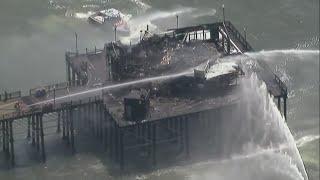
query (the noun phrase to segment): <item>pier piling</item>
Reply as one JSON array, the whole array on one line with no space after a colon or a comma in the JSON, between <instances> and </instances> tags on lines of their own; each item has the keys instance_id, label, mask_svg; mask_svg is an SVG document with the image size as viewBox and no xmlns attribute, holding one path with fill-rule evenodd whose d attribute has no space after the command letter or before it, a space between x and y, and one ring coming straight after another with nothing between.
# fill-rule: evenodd
<instances>
[{"instance_id":1,"label":"pier piling","mask_svg":"<svg viewBox=\"0 0 320 180\"><path fill-rule=\"evenodd\" d=\"M157 161L157 156L156 152L157 154L156 148L157 148L156 144L157 142L156 143L157 138L156 140L157 136L156 138L157 131L156 133L157 129L156 123L155 122L152 126L152 164L155 168Z\"/></svg>"},{"instance_id":2,"label":"pier piling","mask_svg":"<svg viewBox=\"0 0 320 180\"><path fill-rule=\"evenodd\" d=\"M28 120L27 124L28 122L27 133L27 137L29 140L30 136L30 129L31 121L30 117L28 117Z\"/></svg>"},{"instance_id":3,"label":"pier piling","mask_svg":"<svg viewBox=\"0 0 320 180\"><path fill-rule=\"evenodd\" d=\"M41 148L41 152L42 162L45 162L46 160L45 146L44 141L44 134L43 119L43 114L39 114L38 116L40 128L40 132Z\"/></svg>"},{"instance_id":4,"label":"pier piling","mask_svg":"<svg viewBox=\"0 0 320 180\"><path fill-rule=\"evenodd\" d=\"M40 141L39 143L40 135L39 120L40 119L38 113L35 118L36 118L36 148L39 153L40 147Z\"/></svg>"},{"instance_id":5,"label":"pier piling","mask_svg":"<svg viewBox=\"0 0 320 180\"><path fill-rule=\"evenodd\" d=\"M66 117L65 110L62 110L61 114L62 112L62 139L65 140L66 138Z\"/></svg>"},{"instance_id":6,"label":"pier piling","mask_svg":"<svg viewBox=\"0 0 320 180\"><path fill-rule=\"evenodd\" d=\"M14 166L15 162L14 163L15 159L14 146L13 130L13 125L12 127L13 120L8 121L10 122L6 122L9 123L9 128L10 138L9 142L10 140L10 161L12 166Z\"/></svg>"},{"instance_id":7,"label":"pier piling","mask_svg":"<svg viewBox=\"0 0 320 180\"><path fill-rule=\"evenodd\" d=\"M60 124L61 120L61 112L59 111L60 112L56 112L58 113L57 122L57 133L60 133L61 131L61 122Z\"/></svg>"},{"instance_id":8,"label":"pier piling","mask_svg":"<svg viewBox=\"0 0 320 180\"><path fill-rule=\"evenodd\" d=\"M6 135L5 131L6 133L5 121L3 121L1 122L2 130L2 144L3 152L5 152L6 148Z\"/></svg>"},{"instance_id":9,"label":"pier piling","mask_svg":"<svg viewBox=\"0 0 320 180\"><path fill-rule=\"evenodd\" d=\"M32 146L35 146L35 115L32 115L31 120L32 133L31 131L32 138Z\"/></svg>"},{"instance_id":10,"label":"pier piling","mask_svg":"<svg viewBox=\"0 0 320 180\"><path fill-rule=\"evenodd\" d=\"M71 150L73 155L75 152L74 137L74 122L73 113L72 109L69 110L70 114L70 118L69 116L70 124L70 137L71 135L70 139L71 143Z\"/></svg>"}]
</instances>

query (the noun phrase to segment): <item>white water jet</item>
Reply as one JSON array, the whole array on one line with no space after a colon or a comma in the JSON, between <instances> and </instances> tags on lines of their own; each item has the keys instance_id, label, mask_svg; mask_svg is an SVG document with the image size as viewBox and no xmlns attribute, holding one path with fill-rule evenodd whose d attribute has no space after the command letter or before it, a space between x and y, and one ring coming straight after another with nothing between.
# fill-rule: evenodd
<instances>
[{"instance_id":1,"label":"white water jet","mask_svg":"<svg viewBox=\"0 0 320 180\"><path fill-rule=\"evenodd\" d=\"M278 161L283 161L284 165L287 163L287 167L290 171L295 169L299 172L294 173L301 176L296 178L308 180L308 177L294 139L282 115L273 100L273 97L268 92L265 83L258 79L258 77L253 73L250 78L244 79L241 83L241 93L243 100L239 105L239 106L232 114L233 121L229 124L227 124L227 127L231 126L235 126L238 128L231 134L238 134L236 139L231 138L227 140L236 144L236 146L232 145L228 145L224 148L239 148L237 145L243 147L235 153L256 155L260 154L271 153L270 158L276 157ZM291 172L287 172L288 176ZM225 136L229 137L226 133ZM278 168L284 168L283 166Z\"/></svg>"},{"instance_id":2,"label":"white water jet","mask_svg":"<svg viewBox=\"0 0 320 180\"><path fill-rule=\"evenodd\" d=\"M69 101L72 99L69 99L77 96L86 95L87 95L100 92L103 90L108 90L125 87L127 86L140 84L149 82L165 80L176 78L182 76L187 75L191 73L193 73L189 71L185 71L185 72L174 74L160 76L147 78L123 83L110 85L102 87L91 89L75 93L72 93L64 96L58 97L55 98L56 103L57 102L65 100ZM29 105L30 106L38 105L43 104L50 103L54 101L53 97L52 99L47 100L36 103Z\"/></svg>"},{"instance_id":3,"label":"white water jet","mask_svg":"<svg viewBox=\"0 0 320 180\"><path fill-rule=\"evenodd\" d=\"M310 50L292 49L285 49L281 50L264 50L256 52L249 52L243 53L246 55L250 57L257 58L264 56L268 56L285 55L293 55L297 56L314 55L312 56L317 55L319 56L320 51L318 50Z\"/></svg>"}]
</instances>

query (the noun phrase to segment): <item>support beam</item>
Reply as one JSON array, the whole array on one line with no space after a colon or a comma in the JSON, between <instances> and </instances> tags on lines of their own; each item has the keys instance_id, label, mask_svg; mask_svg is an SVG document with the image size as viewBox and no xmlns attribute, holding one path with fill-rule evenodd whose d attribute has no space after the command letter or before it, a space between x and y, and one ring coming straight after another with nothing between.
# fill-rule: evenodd
<instances>
[{"instance_id":1,"label":"support beam","mask_svg":"<svg viewBox=\"0 0 320 180\"><path fill-rule=\"evenodd\" d=\"M72 71L72 84L71 82L72 86L76 86L76 74L73 68Z\"/></svg>"},{"instance_id":2,"label":"support beam","mask_svg":"<svg viewBox=\"0 0 320 180\"><path fill-rule=\"evenodd\" d=\"M179 120L179 128L180 142L180 151L182 152L184 149L184 133L183 135L184 127L184 122L182 117L180 117Z\"/></svg>"},{"instance_id":3,"label":"support beam","mask_svg":"<svg viewBox=\"0 0 320 180\"><path fill-rule=\"evenodd\" d=\"M39 131L40 133L39 128L40 130L39 125L39 116L37 113L36 118L36 148L39 153L40 147L40 141L39 143L40 139L40 135Z\"/></svg>"},{"instance_id":4,"label":"support beam","mask_svg":"<svg viewBox=\"0 0 320 180\"><path fill-rule=\"evenodd\" d=\"M185 120L185 145L187 158L191 157L190 156L190 152L189 139L189 117L187 117L183 120Z\"/></svg>"},{"instance_id":5,"label":"support beam","mask_svg":"<svg viewBox=\"0 0 320 180\"><path fill-rule=\"evenodd\" d=\"M83 113L82 115L83 107L81 106L79 108L78 106L77 116L77 120L78 124L77 122L77 127L79 131L80 132L83 127ZM81 104L81 102L79 103Z\"/></svg>"},{"instance_id":6,"label":"support beam","mask_svg":"<svg viewBox=\"0 0 320 180\"><path fill-rule=\"evenodd\" d=\"M100 139L103 140L104 130L105 123L104 120L104 111L102 101L99 106L100 108L99 114L100 120L99 124L100 130Z\"/></svg>"},{"instance_id":7,"label":"support beam","mask_svg":"<svg viewBox=\"0 0 320 180\"><path fill-rule=\"evenodd\" d=\"M153 124L152 127L152 163L155 168L157 162L156 155L156 147L157 149L156 144L156 138L157 132L156 134L157 129L156 124Z\"/></svg>"},{"instance_id":8,"label":"support beam","mask_svg":"<svg viewBox=\"0 0 320 180\"><path fill-rule=\"evenodd\" d=\"M46 160L45 148L44 141L44 136L43 121L43 114L39 114L38 116L40 128L40 135L41 139L40 137L41 143L41 153L42 161L45 162Z\"/></svg>"},{"instance_id":9,"label":"support beam","mask_svg":"<svg viewBox=\"0 0 320 180\"><path fill-rule=\"evenodd\" d=\"M70 130L69 132L70 128L70 115L69 117L70 113L69 115L68 111L67 109L65 113L66 129L65 127L66 134L66 138L65 139L68 146L70 143Z\"/></svg>"},{"instance_id":10,"label":"support beam","mask_svg":"<svg viewBox=\"0 0 320 180\"><path fill-rule=\"evenodd\" d=\"M32 115L31 119L32 133L31 131L32 139L32 146L35 146L35 115Z\"/></svg>"},{"instance_id":11,"label":"support beam","mask_svg":"<svg viewBox=\"0 0 320 180\"><path fill-rule=\"evenodd\" d=\"M74 139L74 125L73 112L71 108L69 111L70 115L69 119L70 123L70 129L71 147L72 154L76 153L75 152Z\"/></svg>"},{"instance_id":12,"label":"support beam","mask_svg":"<svg viewBox=\"0 0 320 180\"><path fill-rule=\"evenodd\" d=\"M230 37L227 37L227 54L230 54L231 50L231 46Z\"/></svg>"},{"instance_id":13,"label":"support beam","mask_svg":"<svg viewBox=\"0 0 320 180\"><path fill-rule=\"evenodd\" d=\"M60 133L61 131L61 111L58 112L57 126L57 133Z\"/></svg>"},{"instance_id":14,"label":"support beam","mask_svg":"<svg viewBox=\"0 0 320 180\"><path fill-rule=\"evenodd\" d=\"M110 126L111 126L109 132L110 130L109 143L109 154L111 158L113 155L114 140L114 123L113 122L109 122L111 123Z\"/></svg>"},{"instance_id":15,"label":"support beam","mask_svg":"<svg viewBox=\"0 0 320 180\"><path fill-rule=\"evenodd\" d=\"M27 137L29 140L30 136L30 131L31 123L31 119L32 118L28 117L28 121L27 124L28 122L27 133Z\"/></svg>"},{"instance_id":16,"label":"support beam","mask_svg":"<svg viewBox=\"0 0 320 180\"><path fill-rule=\"evenodd\" d=\"M1 122L2 128L2 139L3 145L2 143L3 149L4 153L6 149L6 135L5 130L6 132L5 125L5 121L3 121Z\"/></svg>"},{"instance_id":17,"label":"support beam","mask_svg":"<svg viewBox=\"0 0 320 180\"><path fill-rule=\"evenodd\" d=\"M120 169L123 170L124 168L124 144L123 139L124 133L124 129L119 128L121 129L119 129L120 139L120 144L119 142L120 148Z\"/></svg>"},{"instance_id":18,"label":"support beam","mask_svg":"<svg viewBox=\"0 0 320 180\"><path fill-rule=\"evenodd\" d=\"M117 125L116 124L115 122L115 129L114 133L115 132L114 141L115 153L115 157L114 155L115 159L116 163L119 159L119 129Z\"/></svg>"},{"instance_id":19,"label":"support beam","mask_svg":"<svg viewBox=\"0 0 320 180\"><path fill-rule=\"evenodd\" d=\"M284 112L284 117L287 122L287 95L285 95L284 97L283 95L284 107L282 108L284 108L283 112L284 110L283 114Z\"/></svg>"},{"instance_id":20,"label":"support beam","mask_svg":"<svg viewBox=\"0 0 320 180\"><path fill-rule=\"evenodd\" d=\"M9 145L10 141L9 143L10 138L9 140L10 136L9 129L9 122L7 121L5 121L5 125L6 135L6 148L5 153L6 151L7 159L10 155L9 149Z\"/></svg>"},{"instance_id":21,"label":"support beam","mask_svg":"<svg viewBox=\"0 0 320 180\"><path fill-rule=\"evenodd\" d=\"M150 123L147 123L147 138L149 142L153 141L152 140L152 136L151 138L152 132L152 127ZM152 151L152 143L149 143L150 145L148 147L148 151L147 149L148 156L150 156Z\"/></svg>"},{"instance_id":22,"label":"support beam","mask_svg":"<svg viewBox=\"0 0 320 180\"><path fill-rule=\"evenodd\" d=\"M70 61L69 56L67 52L65 55L66 64L67 72L67 80L69 83L70 86L71 79L71 75L70 74L71 70L69 69L71 69L69 59Z\"/></svg>"},{"instance_id":23,"label":"support beam","mask_svg":"<svg viewBox=\"0 0 320 180\"><path fill-rule=\"evenodd\" d=\"M103 111L103 115L102 126L103 130L102 128L102 142L104 150L106 150L107 144L108 144L107 139L108 141L107 130L108 132L107 127L107 122L108 124L107 119L107 115L105 111Z\"/></svg>"},{"instance_id":24,"label":"support beam","mask_svg":"<svg viewBox=\"0 0 320 180\"><path fill-rule=\"evenodd\" d=\"M278 98L277 96L278 102L278 108L281 113L281 96L279 96Z\"/></svg>"},{"instance_id":25,"label":"support beam","mask_svg":"<svg viewBox=\"0 0 320 180\"><path fill-rule=\"evenodd\" d=\"M15 163L14 145L13 131L12 122L13 124L13 120L12 120L8 122L9 124L9 129L10 133L9 131L10 137L10 141L9 139L10 143L10 162L13 167Z\"/></svg>"},{"instance_id":26,"label":"support beam","mask_svg":"<svg viewBox=\"0 0 320 180\"><path fill-rule=\"evenodd\" d=\"M62 139L65 140L66 136L66 117L65 112L66 111L62 110Z\"/></svg>"}]
</instances>

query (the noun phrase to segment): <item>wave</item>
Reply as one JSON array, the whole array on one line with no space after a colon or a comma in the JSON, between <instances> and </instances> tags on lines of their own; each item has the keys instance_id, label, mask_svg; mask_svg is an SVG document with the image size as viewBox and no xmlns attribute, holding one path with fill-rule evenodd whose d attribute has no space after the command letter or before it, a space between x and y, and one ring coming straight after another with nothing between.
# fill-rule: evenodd
<instances>
[{"instance_id":1,"label":"wave","mask_svg":"<svg viewBox=\"0 0 320 180\"><path fill-rule=\"evenodd\" d=\"M302 42L299 42L296 47L298 49L304 49L312 47L319 47L319 40L320 40L318 36L314 36L307 40Z\"/></svg>"}]
</instances>

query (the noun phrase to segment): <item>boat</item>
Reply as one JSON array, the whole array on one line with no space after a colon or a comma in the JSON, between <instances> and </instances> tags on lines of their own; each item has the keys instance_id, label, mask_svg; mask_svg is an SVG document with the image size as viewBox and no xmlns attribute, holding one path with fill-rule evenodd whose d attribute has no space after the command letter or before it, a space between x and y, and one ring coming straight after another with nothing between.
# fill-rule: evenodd
<instances>
[{"instance_id":1,"label":"boat","mask_svg":"<svg viewBox=\"0 0 320 180\"><path fill-rule=\"evenodd\" d=\"M119 10L113 8L109 8L111 9L102 10L95 13L90 16L89 15L88 21L93 24L100 25L110 24L115 27L117 27L117 29L118 31L129 32L129 28L128 24L125 19L125 15L120 12Z\"/></svg>"}]
</instances>

